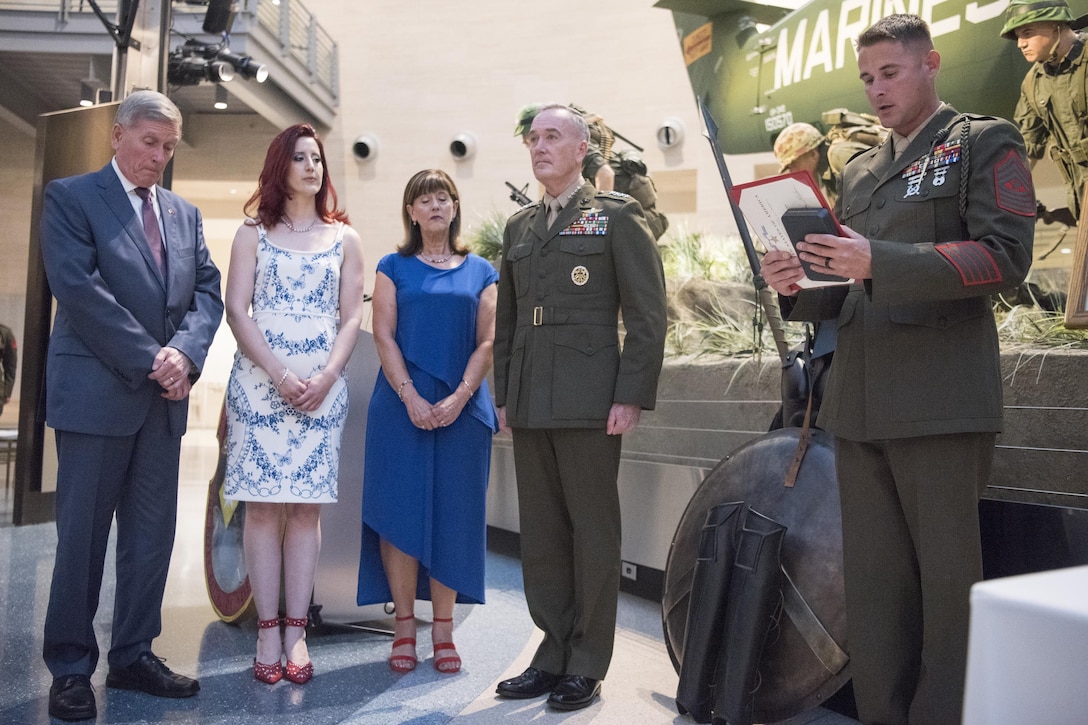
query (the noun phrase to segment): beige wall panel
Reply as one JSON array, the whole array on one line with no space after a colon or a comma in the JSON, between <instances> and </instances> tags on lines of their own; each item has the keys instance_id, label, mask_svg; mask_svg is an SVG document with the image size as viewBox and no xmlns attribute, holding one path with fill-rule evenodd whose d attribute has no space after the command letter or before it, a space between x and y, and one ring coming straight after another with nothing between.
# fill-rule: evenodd
<instances>
[{"instance_id":1,"label":"beige wall panel","mask_svg":"<svg viewBox=\"0 0 1088 725\"><path fill-rule=\"evenodd\" d=\"M341 101L338 119L324 137L332 180L364 243L368 292L379 257L395 248L403 234L400 217L402 188L413 173L429 166L445 169L454 177L463 197L464 229L470 230L495 209L511 215L516 209L503 182L528 187L534 199L542 192L533 178L526 149L512 134L517 111L526 103L546 101L575 102L603 116L610 126L642 146L673 226L715 234L730 234L734 225L696 111L670 13L652 7L653 0L556 0L544 8L498 0L454 4L409 0L306 0L306 6L339 44ZM255 116L211 113L186 116L183 142L176 153L173 189L202 209L210 252L226 280L231 239L242 218L242 206L254 189L268 143L280 129ZM33 167L33 140L0 119L0 213L7 224L0 242L0 315L14 318L16 331L21 333ZM214 425L235 345L225 323L220 329L194 396L194 425ZM687 136L679 146L663 152L655 143L656 129L668 118L680 118ZM463 132L475 137L477 152L472 159L455 162L449 151L450 141ZM354 140L365 133L380 139L376 158L359 163L351 153ZM753 159L768 160L769 154L729 160L735 183L753 178Z\"/></svg>"},{"instance_id":2,"label":"beige wall panel","mask_svg":"<svg viewBox=\"0 0 1088 725\"><path fill-rule=\"evenodd\" d=\"M540 192L531 172L527 151L512 134L517 111L527 103L542 101L575 102L601 115L615 129L645 148L645 158L654 178L665 180L675 171L682 191L674 194L672 181L666 181L671 223L722 235L734 228L710 151L704 139L670 13L652 7L652 0L557 0L544 7L494 0L457 4L376 0L362 4L330 0L311 0L306 4L337 37L340 52L341 102L339 118L329 137L334 178L343 173L345 202L366 246L369 290L377 258L393 249L402 237L400 206L404 185L414 172L431 166L451 172L462 194L465 227L469 229L492 210L517 211L503 182L529 186L534 199ZM657 127L670 116L682 120L687 136L679 147L663 152L654 142ZM472 160L455 162L447 150L451 141L462 131L474 135L478 151ZM361 164L352 157L351 143L364 133L381 140L376 159ZM751 164L739 160L730 168L737 182L751 177Z\"/></svg>"}]
</instances>

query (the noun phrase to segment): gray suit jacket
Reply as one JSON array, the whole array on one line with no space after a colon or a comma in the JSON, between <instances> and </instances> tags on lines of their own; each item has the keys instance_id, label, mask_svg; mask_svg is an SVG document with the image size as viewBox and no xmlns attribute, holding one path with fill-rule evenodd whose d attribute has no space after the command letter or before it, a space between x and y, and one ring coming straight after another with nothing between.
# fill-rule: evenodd
<instances>
[{"instance_id":1,"label":"gray suit jacket","mask_svg":"<svg viewBox=\"0 0 1088 725\"><path fill-rule=\"evenodd\" d=\"M163 388L147 378L156 353L165 345L179 349L200 369L223 313L219 272L211 260L203 237L201 216L197 208L166 189L157 189L165 236L167 276L164 280L150 253L143 227L110 163L97 172L55 180L46 187L41 222L41 248L48 281L57 306L47 361L46 417L49 425L60 430L99 435L131 435L139 429L152 402L160 396ZM169 403L170 430L180 437L185 431L188 399Z\"/></svg>"}]
</instances>

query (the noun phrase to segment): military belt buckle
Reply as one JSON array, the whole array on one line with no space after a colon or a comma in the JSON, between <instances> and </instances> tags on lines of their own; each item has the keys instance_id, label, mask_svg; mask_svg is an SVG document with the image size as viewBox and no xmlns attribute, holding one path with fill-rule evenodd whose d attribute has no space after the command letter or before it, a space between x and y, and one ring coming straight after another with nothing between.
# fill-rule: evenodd
<instances>
[{"instance_id":1,"label":"military belt buckle","mask_svg":"<svg viewBox=\"0 0 1088 725\"><path fill-rule=\"evenodd\" d=\"M543 325L543 307L539 306L535 306L533 310L533 326L539 326Z\"/></svg>"}]
</instances>

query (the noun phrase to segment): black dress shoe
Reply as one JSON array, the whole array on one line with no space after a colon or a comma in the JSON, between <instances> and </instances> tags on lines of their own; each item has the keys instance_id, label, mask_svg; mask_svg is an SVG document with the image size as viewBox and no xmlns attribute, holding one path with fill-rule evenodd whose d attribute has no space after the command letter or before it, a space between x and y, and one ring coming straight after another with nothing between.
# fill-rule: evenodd
<instances>
[{"instance_id":1,"label":"black dress shoe","mask_svg":"<svg viewBox=\"0 0 1088 725\"><path fill-rule=\"evenodd\" d=\"M89 679L86 675L72 674L55 678L50 688L48 712L50 716L69 721L95 718L97 714L95 700L92 687Z\"/></svg>"},{"instance_id":2,"label":"black dress shoe","mask_svg":"<svg viewBox=\"0 0 1088 725\"><path fill-rule=\"evenodd\" d=\"M566 675L555 687L548 699L548 703L554 708L564 710L577 710L589 706L599 696L602 681L578 675Z\"/></svg>"},{"instance_id":3,"label":"black dress shoe","mask_svg":"<svg viewBox=\"0 0 1088 725\"><path fill-rule=\"evenodd\" d=\"M141 654L133 664L123 668L110 667L106 681L107 687L121 689L142 691L153 696L175 698L183 698L195 695L200 690L198 681L175 673L165 666L160 658L148 651Z\"/></svg>"},{"instance_id":4,"label":"black dress shoe","mask_svg":"<svg viewBox=\"0 0 1088 725\"><path fill-rule=\"evenodd\" d=\"M519 676L499 682L495 692L502 697L517 699L525 699L538 697L551 691L562 679L561 675L552 674L535 668L529 667Z\"/></svg>"}]
</instances>

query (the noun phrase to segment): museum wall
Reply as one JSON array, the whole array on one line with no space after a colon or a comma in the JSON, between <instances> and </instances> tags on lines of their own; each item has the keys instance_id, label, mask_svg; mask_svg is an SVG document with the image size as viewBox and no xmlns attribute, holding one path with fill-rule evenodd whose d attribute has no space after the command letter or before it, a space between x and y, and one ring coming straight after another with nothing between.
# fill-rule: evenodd
<instances>
[{"instance_id":1,"label":"museum wall","mask_svg":"<svg viewBox=\"0 0 1088 725\"><path fill-rule=\"evenodd\" d=\"M525 148L512 134L517 110L534 101L576 102L602 115L611 126L641 146L661 196L659 205L677 229L684 223L700 230L724 233L732 224L696 112L670 13L652 7L652 0L557 0L542 10L500 0L457 4L372 0L364 4L339 0L307 0L306 5L338 41L341 95L338 119L325 135L330 171L345 206L364 241L368 291L372 289L374 267L401 239L400 203L404 185L413 172L432 166L448 170L460 188L466 232L495 210L507 215L517 210L503 182L529 186L529 196L540 197ZM278 130L258 117L211 113L186 116L183 143L176 153L173 188L201 208L212 256L226 276L231 240L260 168L268 141ZM33 137L0 125L0 210L8 223L0 245L0 317L17 320L12 326L21 334L33 168ZM193 424L213 426L235 346L226 324L222 326L193 397ZM679 118L686 128L686 139L676 148L663 152L655 143L656 129L668 118ZM472 159L456 162L449 152L450 142L461 132L473 135L477 150ZM380 140L376 158L361 164L351 153L352 142L365 133ZM733 170L738 179L751 174L751 163Z\"/></svg>"},{"instance_id":2,"label":"museum wall","mask_svg":"<svg viewBox=\"0 0 1088 725\"><path fill-rule=\"evenodd\" d=\"M451 173L462 195L463 230L469 234L487 215L517 211L504 182L529 186L528 196L539 199L540 189L532 176L528 153L513 133L517 111L530 102L575 102L601 115L611 127L641 146L660 195L659 208L671 218L671 233L685 228L721 237L736 232L715 165L702 131L670 13L653 7L653 0L555 0L544 7L492 0L453 4L405 0L306 0L305 5L338 42L340 83L339 114L332 127L323 133L332 177L364 245L367 291L372 290L375 263L401 241L400 201L406 180L421 168L439 167ZM173 188L201 208L211 253L226 278L231 238L242 218L242 205L252 192L268 142L279 129L257 116L209 111L186 116L183 141L175 157ZM21 339L35 141L25 128L11 127L0 117L0 216L5 222L0 241L0 320L7 320ZM235 347L228 326L222 325L193 398L192 424L214 427ZM729 158L733 181L739 183L774 170L773 156L767 153ZM678 119L686 131L683 142L667 150L657 147L656 130L668 119ZM477 150L471 158L457 162L449 152L450 143L460 134L471 134ZM352 156L352 143L363 134L378 139L377 154L362 162ZM15 415L10 405L3 420Z\"/></svg>"}]
</instances>

